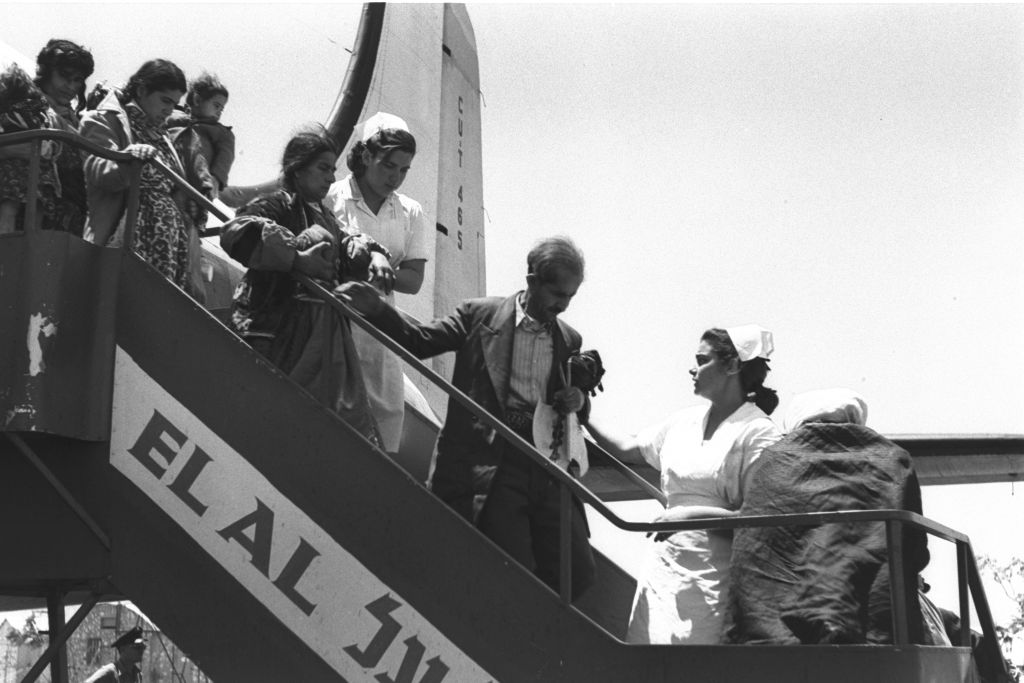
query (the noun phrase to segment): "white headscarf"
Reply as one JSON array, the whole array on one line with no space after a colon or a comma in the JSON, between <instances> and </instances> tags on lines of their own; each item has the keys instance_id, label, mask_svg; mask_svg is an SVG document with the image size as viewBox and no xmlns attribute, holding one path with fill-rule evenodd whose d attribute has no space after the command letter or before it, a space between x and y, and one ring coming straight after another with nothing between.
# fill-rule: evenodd
<instances>
[{"instance_id":1,"label":"white headscarf","mask_svg":"<svg viewBox=\"0 0 1024 683\"><path fill-rule=\"evenodd\" d=\"M867 406L862 396L851 390L843 388L835 388L805 392L795 396L788 409L784 421L784 430L788 432L810 422L849 423L857 424L862 426L866 424Z\"/></svg>"}]
</instances>

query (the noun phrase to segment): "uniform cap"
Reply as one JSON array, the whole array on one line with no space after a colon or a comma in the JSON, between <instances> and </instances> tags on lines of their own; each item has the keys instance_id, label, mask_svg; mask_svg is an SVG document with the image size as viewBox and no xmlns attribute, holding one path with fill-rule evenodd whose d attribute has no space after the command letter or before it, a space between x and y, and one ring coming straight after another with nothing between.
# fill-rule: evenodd
<instances>
[{"instance_id":1,"label":"uniform cap","mask_svg":"<svg viewBox=\"0 0 1024 683\"><path fill-rule=\"evenodd\" d=\"M382 112L378 112L361 124L361 131L360 138L364 143L374 135L383 130L396 129L409 132L408 126L404 120L397 116Z\"/></svg>"},{"instance_id":2,"label":"uniform cap","mask_svg":"<svg viewBox=\"0 0 1024 683\"><path fill-rule=\"evenodd\" d=\"M726 331L738 353L739 359L745 362L757 357L768 359L774 349L773 335L770 331L756 324L745 325L727 328Z\"/></svg>"},{"instance_id":3,"label":"uniform cap","mask_svg":"<svg viewBox=\"0 0 1024 683\"><path fill-rule=\"evenodd\" d=\"M146 645L143 629L139 626L135 626L119 637L112 643L111 647L118 648L133 645Z\"/></svg>"}]
</instances>

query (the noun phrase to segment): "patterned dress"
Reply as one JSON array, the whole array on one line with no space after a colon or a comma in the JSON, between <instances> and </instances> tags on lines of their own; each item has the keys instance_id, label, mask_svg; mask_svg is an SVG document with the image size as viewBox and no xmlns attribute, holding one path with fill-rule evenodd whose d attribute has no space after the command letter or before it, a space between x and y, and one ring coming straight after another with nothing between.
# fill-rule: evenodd
<instances>
[{"instance_id":1,"label":"patterned dress","mask_svg":"<svg viewBox=\"0 0 1024 683\"><path fill-rule=\"evenodd\" d=\"M40 168L37 194L39 215L44 225L54 216L61 193L61 187L54 159L61 149L61 145L53 141L43 141L41 148ZM0 202L14 202L20 204L17 221L19 226L23 225L25 206L27 200L29 160L20 158L0 158ZM60 128L59 118L53 110L45 106L41 109L34 108L29 111L22 112L16 111L0 113L0 133L10 133L37 129Z\"/></svg>"},{"instance_id":2,"label":"patterned dress","mask_svg":"<svg viewBox=\"0 0 1024 683\"><path fill-rule=\"evenodd\" d=\"M61 190L59 197L52 213L43 213L43 229L49 229L69 232L77 236L82 236L87 212L84 169L83 167L85 155L79 148L66 144L60 146L60 150L54 160ZM70 107L58 105L50 98L50 105L56 115L56 128L77 134L80 121L77 113Z\"/></svg>"},{"instance_id":3,"label":"patterned dress","mask_svg":"<svg viewBox=\"0 0 1024 683\"><path fill-rule=\"evenodd\" d=\"M181 210L171 194L175 188L172 182L152 164L145 164L141 175L140 200L134 248L140 256L176 285L187 290L189 283L189 242L190 220ZM133 102L125 106L131 126L131 133L136 142L149 144L157 149L157 158L181 176L184 172L163 126L152 124L141 109Z\"/></svg>"}]
</instances>

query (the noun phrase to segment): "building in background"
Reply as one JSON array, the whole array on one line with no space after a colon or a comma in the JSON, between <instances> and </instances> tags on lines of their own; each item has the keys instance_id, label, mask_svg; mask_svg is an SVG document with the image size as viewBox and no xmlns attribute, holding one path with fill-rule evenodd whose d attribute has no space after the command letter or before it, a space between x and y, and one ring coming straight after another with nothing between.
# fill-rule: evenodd
<instances>
[{"instance_id":1,"label":"building in background","mask_svg":"<svg viewBox=\"0 0 1024 683\"><path fill-rule=\"evenodd\" d=\"M144 629L148 643L141 665L142 679L147 682L210 683L209 679L194 662L139 612L125 603L102 603L96 605L79 628L73 633L66 645L69 681L82 681L100 667L115 660L116 652L110 645L118 637L136 625ZM6 619L0 622L0 683L19 683L49 644L46 610L36 610L28 617L22 629L15 628ZM43 683L51 681L48 667L37 680Z\"/></svg>"}]
</instances>

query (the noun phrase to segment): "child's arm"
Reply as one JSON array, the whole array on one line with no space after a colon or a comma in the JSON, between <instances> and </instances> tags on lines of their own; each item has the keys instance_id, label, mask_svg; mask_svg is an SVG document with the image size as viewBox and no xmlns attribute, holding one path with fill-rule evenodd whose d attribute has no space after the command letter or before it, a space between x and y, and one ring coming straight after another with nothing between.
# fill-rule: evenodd
<instances>
[{"instance_id":1,"label":"child's arm","mask_svg":"<svg viewBox=\"0 0 1024 683\"><path fill-rule=\"evenodd\" d=\"M211 173L219 184L218 190L228 186L228 178L235 156L235 137L230 128L218 124L218 135L213 141L213 153L209 163Z\"/></svg>"}]
</instances>

